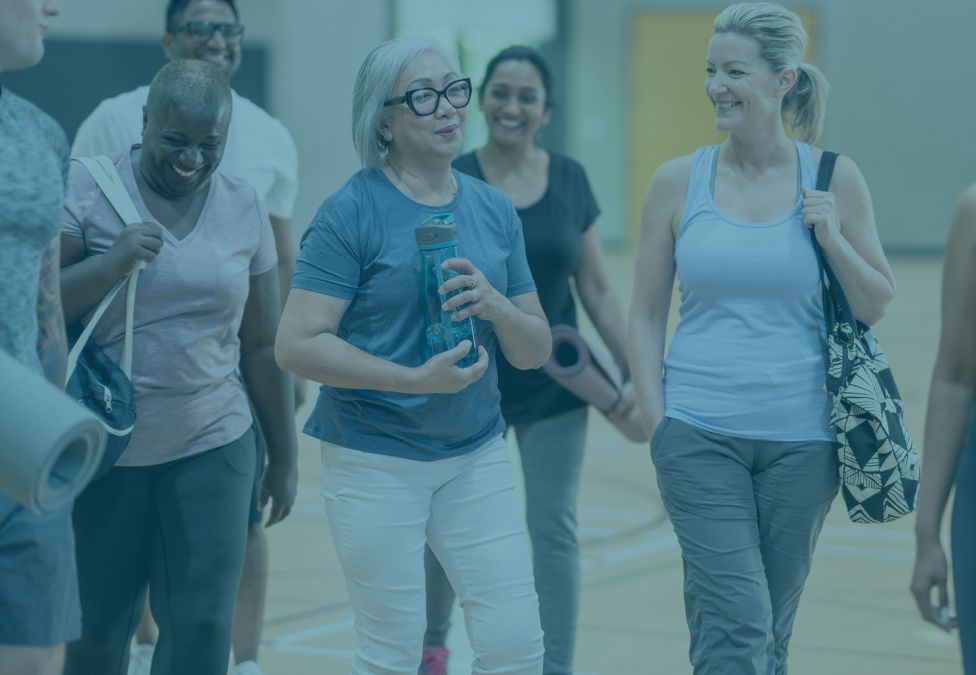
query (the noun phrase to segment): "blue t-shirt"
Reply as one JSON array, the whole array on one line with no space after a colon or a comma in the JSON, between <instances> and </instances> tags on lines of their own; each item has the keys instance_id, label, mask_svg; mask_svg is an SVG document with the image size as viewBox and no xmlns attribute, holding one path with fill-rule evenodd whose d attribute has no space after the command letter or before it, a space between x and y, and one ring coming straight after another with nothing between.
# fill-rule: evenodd
<instances>
[{"instance_id":1,"label":"blue t-shirt","mask_svg":"<svg viewBox=\"0 0 976 675\"><path fill-rule=\"evenodd\" d=\"M420 256L414 230L436 214L453 213L458 228L458 255L470 260L497 290L510 297L536 291L526 260L521 223L512 205L501 192L483 182L454 171L458 187L455 199L446 206L432 207L416 203L401 193L380 170L361 169L321 205L304 236L291 286L351 301L339 324L337 336L371 355L409 367L417 367L426 361L425 323L420 280ZM484 376L457 394L420 395L322 386L314 410L303 431L321 440L357 450L420 460L434 460L470 452L503 431L494 361L496 338L490 322L475 319L476 341L487 349L491 362Z\"/></svg>"}]
</instances>

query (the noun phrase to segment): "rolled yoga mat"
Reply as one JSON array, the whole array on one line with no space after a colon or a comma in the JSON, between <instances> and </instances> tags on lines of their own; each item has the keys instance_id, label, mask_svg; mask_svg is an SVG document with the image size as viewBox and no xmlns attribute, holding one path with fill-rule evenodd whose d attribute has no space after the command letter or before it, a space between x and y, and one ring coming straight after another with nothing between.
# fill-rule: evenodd
<instances>
[{"instance_id":1,"label":"rolled yoga mat","mask_svg":"<svg viewBox=\"0 0 976 675\"><path fill-rule=\"evenodd\" d=\"M557 382L576 396L597 408L625 437L634 442L646 442L648 437L635 404L628 410L616 410L623 390L624 380L620 371L609 355L590 346L574 327L558 324L551 327L553 345L550 359L543 367L544 371Z\"/></svg>"},{"instance_id":2,"label":"rolled yoga mat","mask_svg":"<svg viewBox=\"0 0 976 675\"><path fill-rule=\"evenodd\" d=\"M105 434L100 420L43 377L17 361L5 351L0 349L0 466L0 489L36 513L49 512L72 501L85 487L94 473L102 456Z\"/></svg>"}]
</instances>

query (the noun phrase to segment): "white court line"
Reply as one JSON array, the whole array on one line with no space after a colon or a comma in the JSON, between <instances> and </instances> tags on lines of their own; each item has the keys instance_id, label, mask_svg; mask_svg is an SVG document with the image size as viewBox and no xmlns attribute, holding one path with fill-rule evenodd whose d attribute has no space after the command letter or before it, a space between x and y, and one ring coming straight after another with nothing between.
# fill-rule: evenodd
<instances>
[{"instance_id":1,"label":"white court line","mask_svg":"<svg viewBox=\"0 0 976 675\"><path fill-rule=\"evenodd\" d=\"M651 554L674 549L678 547L678 541L673 532L653 538L649 541L627 547L611 550L604 553L600 558L607 563L613 564L641 557L650 556Z\"/></svg>"},{"instance_id":2,"label":"white court line","mask_svg":"<svg viewBox=\"0 0 976 675\"><path fill-rule=\"evenodd\" d=\"M577 528L577 536L579 540L603 539L604 540L614 537L620 534L620 529L613 527L605 527L581 524Z\"/></svg>"},{"instance_id":3,"label":"white court line","mask_svg":"<svg viewBox=\"0 0 976 675\"><path fill-rule=\"evenodd\" d=\"M354 656L351 651L297 644L307 640L324 637L352 629L354 620L350 617L342 620L289 633L275 638L272 642L272 648L282 652L330 656L350 659ZM678 549L678 539L672 531L634 545L609 550L598 556L584 556L580 564L587 571L632 560L651 557L655 554ZM875 548L868 546L853 546L821 542L817 547L815 555L834 558L903 562L913 562L915 550L903 548ZM826 525L823 532L824 538L851 541L901 543L912 543L914 538L911 532L903 530L886 530L840 525ZM324 508L299 507L293 511L309 515L324 516ZM928 640L936 640L930 634Z\"/></svg>"},{"instance_id":4,"label":"white court line","mask_svg":"<svg viewBox=\"0 0 976 675\"><path fill-rule=\"evenodd\" d=\"M273 648L280 652L324 656L331 656L344 659L351 661L354 656L354 652L347 650L340 650L320 647L297 645L272 645Z\"/></svg>"},{"instance_id":5,"label":"white court line","mask_svg":"<svg viewBox=\"0 0 976 675\"><path fill-rule=\"evenodd\" d=\"M607 517L635 522L642 522L648 519L649 515L648 510L639 509L612 507L588 506L581 506L579 512L581 517Z\"/></svg>"},{"instance_id":6,"label":"white court line","mask_svg":"<svg viewBox=\"0 0 976 675\"><path fill-rule=\"evenodd\" d=\"M353 618L352 617L331 623L305 629L286 634L275 638L274 642L276 646L294 645L293 644L307 639L325 636L345 631L351 629L354 623Z\"/></svg>"}]
</instances>

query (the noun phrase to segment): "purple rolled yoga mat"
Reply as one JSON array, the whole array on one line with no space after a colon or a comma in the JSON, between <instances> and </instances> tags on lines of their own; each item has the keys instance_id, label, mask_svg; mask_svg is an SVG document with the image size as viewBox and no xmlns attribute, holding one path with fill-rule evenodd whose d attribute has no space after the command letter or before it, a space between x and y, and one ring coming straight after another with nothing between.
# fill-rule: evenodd
<instances>
[{"instance_id":1,"label":"purple rolled yoga mat","mask_svg":"<svg viewBox=\"0 0 976 675\"><path fill-rule=\"evenodd\" d=\"M614 412L622 393L624 379L619 369L608 354L592 348L574 327L558 324L550 327L554 346L549 360L542 369L559 384L584 401L594 406L602 413L630 440L636 442L646 442L648 438L641 422L637 406L632 406L630 410Z\"/></svg>"}]
</instances>

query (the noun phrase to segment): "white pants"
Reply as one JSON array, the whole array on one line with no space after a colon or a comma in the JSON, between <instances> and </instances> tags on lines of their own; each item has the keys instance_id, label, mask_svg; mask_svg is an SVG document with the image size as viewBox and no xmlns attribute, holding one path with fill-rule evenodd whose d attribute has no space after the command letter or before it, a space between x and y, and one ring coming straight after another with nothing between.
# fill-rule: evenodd
<instances>
[{"instance_id":1,"label":"white pants","mask_svg":"<svg viewBox=\"0 0 976 675\"><path fill-rule=\"evenodd\" d=\"M352 675L417 675L426 623L424 548L428 542L459 596L474 657L473 675L538 675L542 672L543 642L524 520L517 506L507 445L500 436L467 455L429 462L409 460L322 443L322 485L333 539L344 574L355 617L356 651L352 667Z\"/></svg>"}]
</instances>

